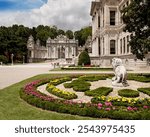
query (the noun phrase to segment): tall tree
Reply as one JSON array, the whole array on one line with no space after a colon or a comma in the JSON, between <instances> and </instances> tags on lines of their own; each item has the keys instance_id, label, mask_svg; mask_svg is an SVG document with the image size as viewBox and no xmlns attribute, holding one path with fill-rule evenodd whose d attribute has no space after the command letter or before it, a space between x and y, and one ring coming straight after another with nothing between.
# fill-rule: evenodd
<instances>
[{"instance_id":1,"label":"tall tree","mask_svg":"<svg viewBox=\"0 0 150 137\"><path fill-rule=\"evenodd\" d=\"M70 39L73 39L74 36L72 31L71 30L67 30L66 32L66 36Z\"/></svg>"},{"instance_id":2,"label":"tall tree","mask_svg":"<svg viewBox=\"0 0 150 137\"><path fill-rule=\"evenodd\" d=\"M150 50L150 7L150 0L132 0L130 5L123 9L122 12L123 16L122 17L124 22L126 26L125 25L124 31L127 31L131 33L131 39L129 43L130 47L131 45L131 50L133 54L135 54L137 58L143 60L143 57L144 59L146 53Z\"/></svg>"}]
</instances>

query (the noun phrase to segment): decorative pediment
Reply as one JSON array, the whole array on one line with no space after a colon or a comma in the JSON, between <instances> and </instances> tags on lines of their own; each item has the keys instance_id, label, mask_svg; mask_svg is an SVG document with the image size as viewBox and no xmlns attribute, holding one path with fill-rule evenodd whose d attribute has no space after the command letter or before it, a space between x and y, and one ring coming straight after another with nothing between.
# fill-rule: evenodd
<instances>
[{"instance_id":1,"label":"decorative pediment","mask_svg":"<svg viewBox=\"0 0 150 137\"><path fill-rule=\"evenodd\" d=\"M67 36L60 34L62 35L57 36L56 40L57 39L59 41L65 41L69 40L67 37Z\"/></svg>"}]
</instances>

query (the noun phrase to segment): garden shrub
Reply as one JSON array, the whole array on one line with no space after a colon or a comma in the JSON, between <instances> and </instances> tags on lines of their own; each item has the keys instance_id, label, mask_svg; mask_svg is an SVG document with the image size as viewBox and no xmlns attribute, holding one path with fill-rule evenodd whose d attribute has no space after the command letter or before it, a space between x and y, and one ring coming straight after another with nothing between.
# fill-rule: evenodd
<instances>
[{"instance_id":1,"label":"garden shrub","mask_svg":"<svg viewBox=\"0 0 150 137\"><path fill-rule=\"evenodd\" d=\"M129 74L128 76L128 80L133 80L141 82L150 82L150 75L146 74L148 75L144 74Z\"/></svg>"},{"instance_id":2,"label":"garden shrub","mask_svg":"<svg viewBox=\"0 0 150 137\"><path fill-rule=\"evenodd\" d=\"M82 54L79 55L79 58L78 65L82 65L80 66L85 65L90 65L91 63L90 56L89 58L88 52L84 51L80 53Z\"/></svg>"},{"instance_id":3,"label":"garden shrub","mask_svg":"<svg viewBox=\"0 0 150 137\"><path fill-rule=\"evenodd\" d=\"M72 79L71 77L63 77L65 78L60 78L51 80L50 83L51 84L56 86L62 83L69 81L73 80Z\"/></svg>"},{"instance_id":4,"label":"garden shrub","mask_svg":"<svg viewBox=\"0 0 150 137\"><path fill-rule=\"evenodd\" d=\"M106 96L111 92L113 91L113 88L105 87L99 87L99 88L92 90L87 91L86 90L85 95L90 96Z\"/></svg>"},{"instance_id":5,"label":"garden shrub","mask_svg":"<svg viewBox=\"0 0 150 137\"><path fill-rule=\"evenodd\" d=\"M150 88L138 88L138 91L142 92L150 96Z\"/></svg>"},{"instance_id":6,"label":"garden shrub","mask_svg":"<svg viewBox=\"0 0 150 137\"><path fill-rule=\"evenodd\" d=\"M107 76L106 75L96 76L97 75L92 76L94 75L90 76L84 75L86 76L81 76L77 79L81 80L93 82L94 81L102 80L106 80Z\"/></svg>"},{"instance_id":7,"label":"garden shrub","mask_svg":"<svg viewBox=\"0 0 150 137\"><path fill-rule=\"evenodd\" d=\"M78 80L74 80L70 83L65 83L64 86L66 88L73 88L74 91L79 91L83 92L89 90L91 85L90 83L83 80L77 79Z\"/></svg>"},{"instance_id":8,"label":"garden shrub","mask_svg":"<svg viewBox=\"0 0 150 137\"><path fill-rule=\"evenodd\" d=\"M132 98L140 96L139 95L139 91L128 89L121 89L123 90L119 90L118 93L119 96Z\"/></svg>"}]
</instances>

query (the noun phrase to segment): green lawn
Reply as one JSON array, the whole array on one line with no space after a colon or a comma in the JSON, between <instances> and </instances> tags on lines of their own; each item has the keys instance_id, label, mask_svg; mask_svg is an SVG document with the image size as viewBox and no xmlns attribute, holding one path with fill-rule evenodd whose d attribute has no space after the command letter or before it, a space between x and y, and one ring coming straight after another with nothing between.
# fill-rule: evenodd
<instances>
[{"instance_id":1,"label":"green lawn","mask_svg":"<svg viewBox=\"0 0 150 137\"><path fill-rule=\"evenodd\" d=\"M93 119L93 118L77 116L73 115L56 113L57 112L46 111L35 107L28 104L20 98L19 93L20 88L25 85L25 84L38 79L49 78L55 75L43 74L43 75L39 75L28 79L13 85L1 90L0 91L0 119L3 120L89 120Z\"/></svg>"}]
</instances>

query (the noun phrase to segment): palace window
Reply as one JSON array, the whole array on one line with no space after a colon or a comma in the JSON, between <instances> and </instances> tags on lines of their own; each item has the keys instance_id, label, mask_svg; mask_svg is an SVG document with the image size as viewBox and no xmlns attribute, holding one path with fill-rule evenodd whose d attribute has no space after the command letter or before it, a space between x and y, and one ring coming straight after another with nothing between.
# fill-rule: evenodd
<instances>
[{"instance_id":1,"label":"palace window","mask_svg":"<svg viewBox=\"0 0 150 137\"><path fill-rule=\"evenodd\" d=\"M100 28L100 14L98 17L98 28Z\"/></svg>"},{"instance_id":2,"label":"palace window","mask_svg":"<svg viewBox=\"0 0 150 137\"><path fill-rule=\"evenodd\" d=\"M116 44L115 40L110 40L110 54L116 54L116 45L115 42Z\"/></svg>"},{"instance_id":3,"label":"palace window","mask_svg":"<svg viewBox=\"0 0 150 137\"><path fill-rule=\"evenodd\" d=\"M127 53L129 53L129 47L130 49L129 44L129 36L127 36Z\"/></svg>"},{"instance_id":4,"label":"palace window","mask_svg":"<svg viewBox=\"0 0 150 137\"><path fill-rule=\"evenodd\" d=\"M125 55L126 47L125 37L123 38L123 42L124 52L123 52Z\"/></svg>"},{"instance_id":5,"label":"palace window","mask_svg":"<svg viewBox=\"0 0 150 137\"><path fill-rule=\"evenodd\" d=\"M122 39L120 39L120 54L122 54Z\"/></svg>"},{"instance_id":6,"label":"palace window","mask_svg":"<svg viewBox=\"0 0 150 137\"><path fill-rule=\"evenodd\" d=\"M116 12L114 11L110 11L110 25L115 25L115 18Z\"/></svg>"}]
</instances>

